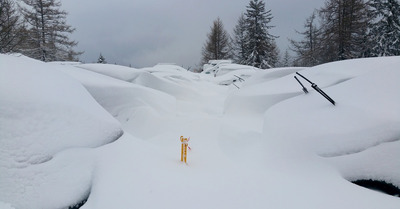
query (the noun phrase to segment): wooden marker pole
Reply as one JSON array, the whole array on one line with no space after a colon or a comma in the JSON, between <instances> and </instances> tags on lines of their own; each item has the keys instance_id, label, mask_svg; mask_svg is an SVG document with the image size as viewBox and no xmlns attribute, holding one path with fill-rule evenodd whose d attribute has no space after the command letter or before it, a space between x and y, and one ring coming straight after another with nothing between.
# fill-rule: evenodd
<instances>
[{"instance_id":1,"label":"wooden marker pole","mask_svg":"<svg viewBox=\"0 0 400 209\"><path fill-rule=\"evenodd\" d=\"M183 136L181 136L180 139L181 143L182 141L181 150L181 161L186 163L187 161L187 152L188 144L188 140L187 138L183 138Z\"/></svg>"}]
</instances>

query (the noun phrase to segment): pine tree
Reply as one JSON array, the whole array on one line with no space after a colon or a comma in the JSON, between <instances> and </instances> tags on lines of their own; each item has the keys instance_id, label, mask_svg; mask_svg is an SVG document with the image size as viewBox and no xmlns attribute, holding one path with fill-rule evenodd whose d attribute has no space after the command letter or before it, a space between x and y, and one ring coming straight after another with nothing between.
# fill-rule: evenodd
<instances>
[{"instance_id":1,"label":"pine tree","mask_svg":"<svg viewBox=\"0 0 400 209\"><path fill-rule=\"evenodd\" d=\"M303 40L299 41L290 40L291 45L290 49L295 52L297 56L294 62L298 65L307 67L310 66L314 66L320 63L320 51L319 47L320 37L320 32L318 27L316 23L316 12L313 13L306 21L304 25L305 31L301 32L295 31L299 34L303 36Z\"/></svg>"},{"instance_id":2,"label":"pine tree","mask_svg":"<svg viewBox=\"0 0 400 209\"><path fill-rule=\"evenodd\" d=\"M283 67L288 67L292 66L292 57L290 55L288 50L286 50L281 62L280 66Z\"/></svg>"},{"instance_id":3,"label":"pine tree","mask_svg":"<svg viewBox=\"0 0 400 209\"><path fill-rule=\"evenodd\" d=\"M372 0L371 4L370 4L373 9L376 21L372 25L370 33L372 43L374 44L371 49L370 56L387 56L400 55L400 6L398 0Z\"/></svg>"},{"instance_id":4,"label":"pine tree","mask_svg":"<svg viewBox=\"0 0 400 209\"><path fill-rule=\"evenodd\" d=\"M276 37L270 34L268 30L274 27L269 25L273 17L272 18L271 10L265 11L265 2L257 0L251 0L248 6L245 14L246 18L246 43L245 50L246 48L245 56L247 59L245 64L253 66L264 69L274 67L278 60L277 55L278 55L275 40Z\"/></svg>"},{"instance_id":5,"label":"pine tree","mask_svg":"<svg viewBox=\"0 0 400 209\"><path fill-rule=\"evenodd\" d=\"M234 36L232 42L233 58L236 63L241 64L245 64L247 59L246 56L246 20L244 14L242 13L237 22L237 24L234 29Z\"/></svg>"},{"instance_id":6,"label":"pine tree","mask_svg":"<svg viewBox=\"0 0 400 209\"><path fill-rule=\"evenodd\" d=\"M329 0L325 2L325 6L321 9L319 13L322 21L321 26L321 50L323 58L322 62L327 62L361 57L367 49L366 50L367 33L370 21L368 5L362 0Z\"/></svg>"},{"instance_id":7,"label":"pine tree","mask_svg":"<svg viewBox=\"0 0 400 209\"><path fill-rule=\"evenodd\" d=\"M15 52L18 46L21 41L21 37L17 35L21 32L20 30L19 17L16 11L14 2L10 0L0 0L0 53L2 53Z\"/></svg>"},{"instance_id":8,"label":"pine tree","mask_svg":"<svg viewBox=\"0 0 400 209\"><path fill-rule=\"evenodd\" d=\"M204 64L211 60L229 59L232 57L231 54L230 38L228 33L227 32L224 28L223 24L220 18L218 17L213 23L213 25L210 32L207 36L207 40L202 50L202 64Z\"/></svg>"},{"instance_id":9,"label":"pine tree","mask_svg":"<svg viewBox=\"0 0 400 209\"><path fill-rule=\"evenodd\" d=\"M97 63L106 64L107 63L105 59L101 53L100 53Z\"/></svg>"},{"instance_id":10,"label":"pine tree","mask_svg":"<svg viewBox=\"0 0 400 209\"><path fill-rule=\"evenodd\" d=\"M271 66L269 67L275 67L279 64L280 58L280 51L275 41L272 41L271 46L270 53L269 51L269 56L267 60L269 65Z\"/></svg>"},{"instance_id":11,"label":"pine tree","mask_svg":"<svg viewBox=\"0 0 400 209\"><path fill-rule=\"evenodd\" d=\"M76 60L76 56L82 54L73 50L72 48L77 45L77 42L69 40L68 34L70 34L76 30L67 24L66 21L67 12L60 9L61 3L56 0L22 0L26 4L20 7L25 20L28 25L28 39L26 45L29 47L23 51L27 56L44 61L53 61Z\"/></svg>"}]
</instances>

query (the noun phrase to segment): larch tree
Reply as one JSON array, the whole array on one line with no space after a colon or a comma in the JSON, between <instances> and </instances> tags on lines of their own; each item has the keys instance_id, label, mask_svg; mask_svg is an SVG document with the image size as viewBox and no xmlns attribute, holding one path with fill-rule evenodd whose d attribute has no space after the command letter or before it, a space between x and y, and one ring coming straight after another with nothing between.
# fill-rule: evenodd
<instances>
[{"instance_id":1,"label":"larch tree","mask_svg":"<svg viewBox=\"0 0 400 209\"><path fill-rule=\"evenodd\" d=\"M366 44L368 40L367 33L369 28L370 18L368 5L362 0L327 0L324 7L319 10L321 21L321 42L320 46L324 48L321 49L323 59L322 62L328 62L362 57L367 49L368 45Z\"/></svg>"},{"instance_id":2,"label":"larch tree","mask_svg":"<svg viewBox=\"0 0 400 209\"><path fill-rule=\"evenodd\" d=\"M296 53L296 57L294 61L298 66L303 66L307 67L316 65L320 63L320 52L321 52L319 48L320 44L320 31L316 22L316 12L312 12L314 13L305 21L304 27L305 31L301 32L296 31L299 35L303 36L303 40L299 41L290 40L290 45L291 43L290 49Z\"/></svg>"},{"instance_id":3,"label":"larch tree","mask_svg":"<svg viewBox=\"0 0 400 209\"><path fill-rule=\"evenodd\" d=\"M82 53L72 50L78 43L75 41L71 41L68 35L74 32L75 29L66 23L67 12L61 10L61 3L56 0L22 0L25 4L20 6L24 18L28 27L27 41L26 45L29 46L22 52L30 57L44 61L69 61L76 60L76 57Z\"/></svg>"},{"instance_id":4,"label":"larch tree","mask_svg":"<svg viewBox=\"0 0 400 209\"><path fill-rule=\"evenodd\" d=\"M269 30L274 27L270 25L272 18L271 10L266 10L264 1L255 0L251 0L248 6L245 14L246 20L246 42L245 47L246 51L245 54L246 60L245 64L253 66L260 68L265 69L273 67L277 64L278 60L278 53L277 48L275 42L276 37L270 34Z\"/></svg>"},{"instance_id":5,"label":"larch tree","mask_svg":"<svg viewBox=\"0 0 400 209\"><path fill-rule=\"evenodd\" d=\"M400 6L398 0L372 0L370 4L373 10L374 17L374 21L372 24L370 32L370 39L373 44L369 56L396 56L400 55Z\"/></svg>"},{"instance_id":6,"label":"larch tree","mask_svg":"<svg viewBox=\"0 0 400 209\"><path fill-rule=\"evenodd\" d=\"M231 56L231 52L230 37L228 33L224 28L224 26L220 18L218 17L213 23L210 33L207 34L207 39L202 49L202 64L208 63L209 60L214 60L229 59L233 56Z\"/></svg>"},{"instance_id":7,"label":"larch tree","mask_svg":"<svg viewBox=\"0 0 400 209\"><path fill-rule=\"evenodd\" d=\"M16 8L13 0L0 0L0 53L4 53L15 52L18 46L21 41L21 36L17 35L20 33L21 25L19 21L19 15L16 11Z\"/></svg>"}]
</instances>

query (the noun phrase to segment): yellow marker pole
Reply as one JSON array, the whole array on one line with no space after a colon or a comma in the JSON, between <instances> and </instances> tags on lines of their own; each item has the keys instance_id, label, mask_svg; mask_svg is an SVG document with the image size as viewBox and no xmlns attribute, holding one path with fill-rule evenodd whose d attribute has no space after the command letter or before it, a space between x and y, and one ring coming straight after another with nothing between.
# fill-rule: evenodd
<instances>
[{"instance_id":1,"label":"yellow marker pole","mask_svg":"<svg viewBox=\"0 0 400 209\"><path fill-rule=\"evenodd\" d=\"M183 136L181 136L180 139L181 143L182 141L181 150L181 160L183 163L183 157L184 147L183 140Z\"/></svg>"},{"instance_id":2,"label":"yellow marker pole","mask_svg":"<svg viewBox=\"0 0 400 209\"><path fill-rule=\"evenodd\" d=\"M180 139L181 143L182 141L181 150L181 161L186 163L187 161L187 154L188 140L187 138L183 138L183 136L181 136Z\"/></svg>"}]
</instances>

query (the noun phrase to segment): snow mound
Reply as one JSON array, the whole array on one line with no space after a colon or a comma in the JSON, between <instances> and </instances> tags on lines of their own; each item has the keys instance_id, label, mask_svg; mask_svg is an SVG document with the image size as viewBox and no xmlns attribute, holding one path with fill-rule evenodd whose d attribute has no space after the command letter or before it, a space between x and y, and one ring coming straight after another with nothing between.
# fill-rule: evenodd
<instances>
[{"instance_id":1,"label":"snow mound","mask_svg":"<svg viewBox=\"0 0 400 209\"><path fill-rule=\"evenodd\" d=\"M246 81L243 85L245 87L257 84L264 82L266 82L283 77L296 72L299 72L305 69L307 69L303 67L287 67L283 68L276 68L260 71L254 74L248 79Z\"/></svg>"},{"instance_id":2,"label":"snow mound","mask_svg":"<svg viewBox=\"0 0 400 209\"><path fill-rule=\"evenodd\" d=\"M151 136L152 132L147 132L148 128L143 128L142 126L147 125L152 128L154 121L157 121L161 117L169 116L175 113L176 107L176 99L172 96L156 90L128 82L100 74L85 70L80 68L69 69L62 70L82 83L101 106L119 121L123 126L125 131L129 131L132 135L146 138ZM148 74L147 72L143 72L140 74ZM97 67L101 65L94 65ZM98 71L96 68L94 71Z\"/></svg>"},{"instance_id":3,"label":"snow mound","mask_svg":"<svg viewBox=\"0 0 400 209\"><path fill-rule=\"evenodd\" d=\"M267 109L280 102L287 99L301 94L302 90L294 80L293 77L293 73L299 71L304 70L304 68L287 68L283 69L274 69L262 71L253 74L250 78L243 82L242 87L237 91L229 95L225 103L225 114L239 114L243 115L252 114L263 114Z\"/></svg>"},{"instance_id":4,"label":"snow mound","mask_svg":"<svg viewBox=\"0 0 400 209\"><path fill-rule=\"evenodd\" d=\"M195 74L173 64L163 64L138 70L114 65L63 65L59 63L44 63L24 57L0 55L0 208L37 209L67 208L74 205L82 205L84 209L139 208L308 208L314 209L325 208L399 209L399 198L363 188L349 181L370 180L384 184L391 184L400 188L400 100L400 70L400 57L373 58L330 63L310 68L281 68L262 71L232 67L222 75ZM187 164L180 162L180 136L191 137ZM311 87L309 83L294 73L300 73L315 83L337 102L335 107ZM309 90L306 95L295 78L295 74ZM125 133L113 143L108 144L122 133L121 126Z\"/></svg>"},{"instance_id":5,"label":"snow mound","mask_svg":"<svg viewBox=\"0 0 400 209\"><path fill-rule=\"evenodd\" d=\"M168 94L173 97L184 100L188 97L196 97L197 91L191 88L192 81L199 80L199 77L179 66L171 64L159 64L155 66L141 69L135 69L122 66L103 64L84 64L77 67L115 78L119 80L126 81L135 84L138 86L142 86L142 90L147 91L151 89ZM153 101L157 101L156 99L152 99ZM106 84L111 82L105 82ZM146 94L140 94L143 96Z\"/></svg>"},{"instance_id":6,"label":"snow mound","mask_svg":"<svg viewBox=\"0 0 400 209\"><path fill-rule=\"evenodd\" d=\"M385 153L380 157L374 157L378 151L383 148L385 143L396 145L400 139L400 95L398 91L400 87L400 72L397 68L400 64L400 57L386 57L343 61L319 66L301 71L305 76L322 87L324 91L336 101L337 105L333 106L319 94L313 90L308 95L303 94L295 97L289 97L284 101L278 103L266 111L264 117L264 132L268 138L279 141L285 141L296 146L316 153L321 156L329 158L339 156L336 161L345 164L338 166L348 180L369 178L388 182L400 187L399 177L400 163L392 160L400 158L400 152L390 149L385 149ZM295 93L294 87L289 81L291 76L269 82L269 89L262 92L272 92L284 86ZM361 161L365 159L365 163L355 164ZM292 84L297 82L291 79ZM368 174L362 171L369 170ZM363 168L364 164L368 169ZM350 164L355 166L345 166Z\"/></svg>"},{"instance_id":7,"label":"snow mound","mask_svg":"<svg viewBox=\"0 0 400 209\"><path fill-rule=\"evenodd\" d=\"M204 65L202 74L209 74L215 77L222 76L228 73L232 73L235 71L248 71L253 72L258 71L262 71L261 69L254 67L245 65L237 64L232 63L230 60L213 60L216 62L212 62L209 64Z\"/></svg>"},{"instance_id":8,"label":"snow mound","mask_svg":"<svg viewBox=\"0 0 400 209\"><path fill-rule=\"evenodd\" d=\"M127 81L131 81L138 77L140 73L144 71L133 68L123 66L108 64L82 64L77 66L77 67L92 71L98 73L112 77L120 80Z\"/></svg>"},{"instance_id":9,"label":"snow mound","mask_svg":"<svg viewBox=\"0 0 400 209\"><path fill-rule=\"evenodd\" d=\"M184 68L171 63L160 63L152 67L145 68L141 69L151 73L163 73L167 72L172 73L185 72L189 71L188 70Z\"/></svg>"},{"instance_id":10,"label":"snow mound","mask_svg":"<svg viewBox=\"0 0 400 209\"><path fill-rule=\"evenodd\" d=\"M82 164L70 165L64 162L65 169L58 171L60 164L53 164L61 157L55 157L71 150L82 148L98 147L114 141L120 137L123 132L119 123L113 118L97 103L80 83L61 72L55 69L53 65L47 64L21 56L12 56L0 55L0 116L0 184L2 188L0 192L0 199L11 203L18 208L55 208L53 206L60 204L68 206L68 200L77 201L73 199L59 197L55 198L55 194L43 194L44 191L50 191L46 182L59 181L77 170L69 169L73 167L82 168ZM67 181L76 186L80 184L82 189L68 187L60 188L60 192L76 197L87 192L91 169L88 165L88 171L82 172L82 177L77 176ZM34 200L39 194L43 195L38 200ZM63 154L64 158L72 157L71 155ZM86 160L82 160L83 164L90 165ZM30 183L31 179L36 179L34 183ZM34 201L38 205L31 205Z\"/></svg>"}]
</instances>

